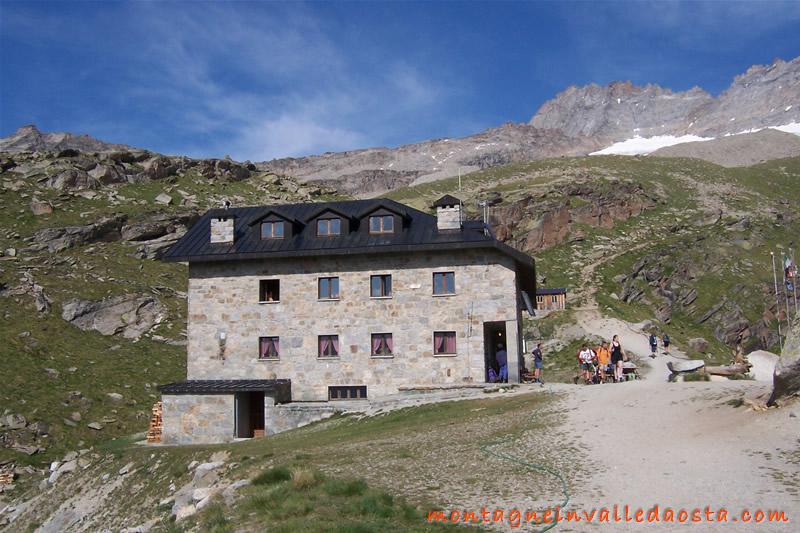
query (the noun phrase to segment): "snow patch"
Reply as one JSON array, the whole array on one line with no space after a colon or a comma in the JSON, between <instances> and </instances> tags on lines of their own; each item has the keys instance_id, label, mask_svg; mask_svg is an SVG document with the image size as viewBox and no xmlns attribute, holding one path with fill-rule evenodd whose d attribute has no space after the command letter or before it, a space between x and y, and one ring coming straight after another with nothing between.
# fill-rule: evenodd
<instances>
[{"instance_id":1,"label":"snow patch","mask_svg":"<svg viewBox=\"0 0 800 533\"><path fill-rule=\"evenodd\" d=\"M786 107L785 110L785 111L789 112L787 111L791 110L793 106L791 105L790 105Z\"/></svg>"},{"instance_id":2,"label":"snow patch","mask_svg":"<svg viewBox=\"0 0 800 533\"><path fill-rule=\"evenodd\" d=\"M712 140L714 138L705 138L693 135L685 135L680 137L670 136L659 136L648 138L644 138L636 136L632 139L617 143L599 151L594 152L588 155L635 155L648 154L661 148L678 144L689 142L696 142Z\"/></svg>"},{"instance_id":3,"label":"snow patch","mask_svg":"<svg viewBox=\"0 0 800 533\"><path fill-rule=\"evenodd\" d=\"M778 130L783 132L790 133L800 136L800 123L792 123L786 125L774 127L770 128L773 129Z\"/></svg>"}]
</instances>

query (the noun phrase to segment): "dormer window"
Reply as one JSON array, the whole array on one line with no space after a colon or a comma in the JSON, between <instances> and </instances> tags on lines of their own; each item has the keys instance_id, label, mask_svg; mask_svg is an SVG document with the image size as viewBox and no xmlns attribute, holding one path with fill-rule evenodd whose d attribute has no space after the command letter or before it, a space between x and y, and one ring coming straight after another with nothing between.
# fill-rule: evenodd
<instances>
[{"instance_id":1,"label":"dormer window","mask_svg":"<svg viewBox=\"0 0 800 533\"><path fill-rule=\"evenodd\" d=\"M281 221L274 222L261 222L261 239L282 239L284 235L284 223Z\"/></svg>"},{"instance_id":2,"label":"dormer window","mask_svg":"<svg viewBox=\"0 0 800 533\"><path fill-rule=\"evenodd\" d=\"M328 219L321 219L317 221L317 236L333 236L340 235L341 229L341 222L339 218L332 218Z\"/></svg>"},{"instance_id":3,"label":"dormer window","mask_svg":"<svg viewBox=\"0 0 800 533\"><path fill-rule=\"evenodd\" d=\"M373 216L369 217L369 230L371 234L386 233L393 233L393 215L383 215L381 216Z\"/></svg>"}]
</instances>

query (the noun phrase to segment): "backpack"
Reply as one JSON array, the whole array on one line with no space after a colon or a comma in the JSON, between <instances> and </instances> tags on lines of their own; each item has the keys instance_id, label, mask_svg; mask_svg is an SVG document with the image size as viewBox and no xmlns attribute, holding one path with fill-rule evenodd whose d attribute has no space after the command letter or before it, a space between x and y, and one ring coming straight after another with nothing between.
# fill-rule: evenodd
<instances>
[{"instance_id":1,"label":"backpack","mask_svg":"<svg viewBox=\"0 0 800 533\"><path fill-rule=\"evenodd\" d=\"M664 334L663 338L663 342L665 343L669 343L670 341L668 334Z\"/></svg>"},{"instance_id":2,"label":"backpack","mask_svg":"<svg viewBox=\"0 0 800 533\"><path fill-rule=\"evenodd\" d=\"M490 367L488 371L488 377L490 382L492 382L496 380L497 378L497 374L494 368Z\"/></svg>"}]
</instances>

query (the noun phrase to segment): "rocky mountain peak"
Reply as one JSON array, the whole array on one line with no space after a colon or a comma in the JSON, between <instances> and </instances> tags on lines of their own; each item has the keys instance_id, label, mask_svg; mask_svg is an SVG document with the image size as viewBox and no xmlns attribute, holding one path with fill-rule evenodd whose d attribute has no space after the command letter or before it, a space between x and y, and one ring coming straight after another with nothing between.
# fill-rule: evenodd
<instances>
[{"instance_id":1,"label":"rocky mountain peak","mask_svg":"<svg viewBox=\"0 0 800 533\"><path fill-rule=\"evenodd\" d=\"M600 136L615 142L637 137L692 134L704 137L714 137L773 126L780 126L800 121L800 107L793 103L800 101L800 57L790 62L777 59L769 66L751 66L745 73L735 77L731 86L716 98L698 87L677 93L653 83L641 88L628 82L615 81L604 87L594 84L582 87L571 87L543 105L528 123L536 128L559 129L570 136Z\"/></svg>"},{"instance_id":2,"label":"rocky mountain peak","mask_svg":"<svg viewBox=\"0 0 800 533\"><path fill-rule=\"evenodd\" d=\"M0 138L0 151L9 152L29 152L52 151L68 149L79 150L85 152L102 152L124 150L131 149L128 145L108 143L95 139L87 135L77 135L70 133L54 133L42 134L35 125L26 125L19 128L16 133L4 138Z\"/></svg>"}]
</instances>

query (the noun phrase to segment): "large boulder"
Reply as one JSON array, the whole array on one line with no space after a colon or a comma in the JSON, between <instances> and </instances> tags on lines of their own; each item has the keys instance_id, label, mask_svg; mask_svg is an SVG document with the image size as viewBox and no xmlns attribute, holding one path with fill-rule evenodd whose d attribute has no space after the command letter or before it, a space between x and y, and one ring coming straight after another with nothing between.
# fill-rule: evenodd
<instances>
[{"instance_id":1,"label":"large boulder","mask_svg":"<svg viewBox=\"0 0 800 533\"><path fill-rule=\"evenodd\" d=\"M780 359L776 365L773 377L773 391L766 405L773 405L780 399L796 394L800 393L800 318L796 317L792 327L788 333L783 348Z\"/></svg>"},{"instance_id":2,"label":"large boulder","mask_svg":"<svg viewBox=\"0 0 800 533\"><path fill-rule=\"evenodd\" d=\"M154 296L146 295L138 297L130 296L123 296L97 301L82 301L75 299L66 302L62 309L62 318L84 331L95 330L104 335L112 335L120 333L127 338L135 338L149 331L164 319L166 312L164 305Z\"/></svg>"}]
</instances>

